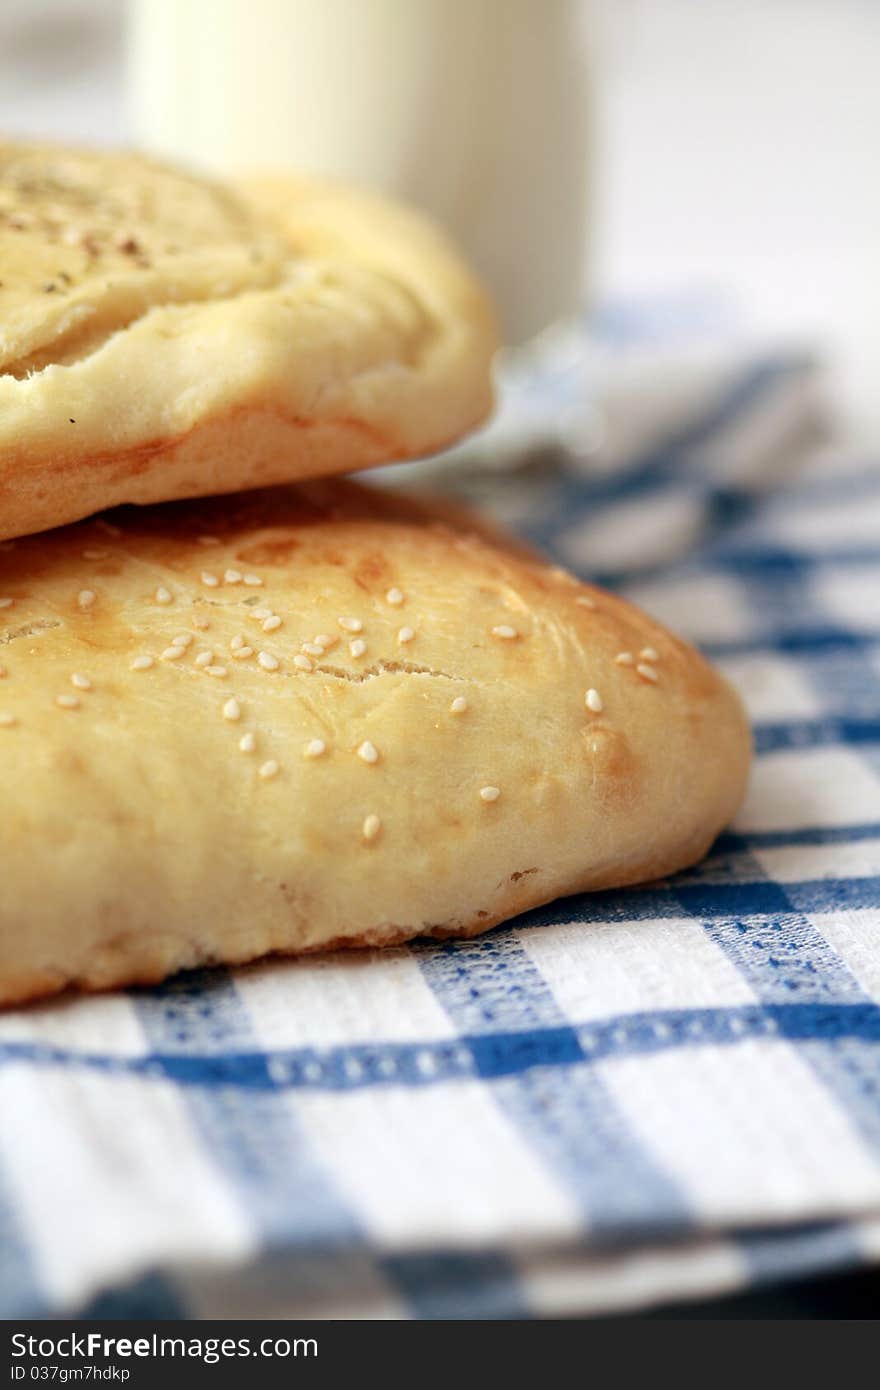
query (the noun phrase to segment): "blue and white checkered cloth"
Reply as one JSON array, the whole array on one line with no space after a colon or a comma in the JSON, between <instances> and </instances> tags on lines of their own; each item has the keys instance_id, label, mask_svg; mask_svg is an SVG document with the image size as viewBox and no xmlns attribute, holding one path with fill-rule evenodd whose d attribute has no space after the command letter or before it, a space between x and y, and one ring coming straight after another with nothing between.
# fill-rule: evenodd
<instances>
[{"instance_id":1,"label":"blue and white checkered cloth","mask_svg":"<svg viewBox=\"0 0 880 1390\"><path fill-rule=\"evenodd\" d=\"M467 483L564 563L619 588L703 646L744 692L754 721L759 757L747 806L704 864L667 882L555 902L477 940L264 964L183 977L159 989L64 1001L0 1016L0 1315L479 1317L601 1312L744 1288L794 1273L858 1266L880 1256L880 470L811 443L808 424L815 375L806 361L783 357L738 362L654 384L657 428L640 428L632 395L606 396L606 422L627 444L585 468L555 466L545 450L516 473Z\"/></svg>"}]
</instances>

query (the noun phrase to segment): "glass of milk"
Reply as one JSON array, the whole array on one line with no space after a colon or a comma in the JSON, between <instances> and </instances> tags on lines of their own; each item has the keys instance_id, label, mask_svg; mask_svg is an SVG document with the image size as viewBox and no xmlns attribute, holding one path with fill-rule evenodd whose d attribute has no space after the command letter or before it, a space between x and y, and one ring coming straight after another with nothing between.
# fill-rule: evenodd
<instances>
[{"instance_id":1,"label":"glass of milk","mask_svg":"<svg viewBox=\"0 0 880 1390\"><path fill-rule=\"evenodd\" d=\"M128 45L132 124L135 141L145 149L216 173L287 168L367 184L420 206L446 226L494 291L508 344L521 344L576 313L581 303L588 204L589 92L586 79L588 0L130 0Z\"/></svg>"}]
</instances>

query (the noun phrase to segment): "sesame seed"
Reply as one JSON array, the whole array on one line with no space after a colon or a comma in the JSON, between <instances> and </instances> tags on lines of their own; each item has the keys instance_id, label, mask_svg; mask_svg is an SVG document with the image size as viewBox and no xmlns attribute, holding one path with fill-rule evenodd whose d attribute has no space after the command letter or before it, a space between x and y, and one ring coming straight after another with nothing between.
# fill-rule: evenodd
<instances>
[{"instance_id":1,"label":"sesame seed","mask_svg":"<svg viewBox=\"0 0 880 1390\"><path fill-rule=\"evenodd\" d=\"M367 649L365 640L358 638L353 640L349 644L349 649L352 657L357 658L363 656Z\"/></svg>"},{"instance_id":2,"label":"sesame seed","mask_svg":"<svg viewBox=\"0 0 880 1390\"><path fill-rule=\"evenodd\" d=\"M369 814L363 821L362 831L364 839L368 841L373 841L379 834L381 827L381 822L378 816L374 814Z\"/></svg>"},{"instance_id":3,"label":"sesame seed","mask_svg":"<svg viewBox=\"0 0 880 1390\"><path fill-rule=\"evenodd\" d=\"M201 582L208 587L218 587L220 581L216 575L210 572L205 571L201 573Z\"/></svg>"},{"instance_id":4,"label":"sesame seed","mask_svg":"<svg viewBox=\"0 0 880 1390\"><path fill-rule=\"evenodd\" d=\"M371 741L366 740L357 748L357 755L365 762L369 764L375 764L379 759L379 752Z\"/></svg>"},{"instance_id":5,"label":"sesame seed","mask_svg":"<svg viewBox=\"0 0 880 1390\"><path fill-rule=\"evenodd\" d=\"M252 609L248 616L253 619L260 621L264 620L273 616L273 611L267 607L261 607Z\"/></svg>"},{"instance_id":6,"label":"sesame seed","mask_svg":"<svg viewBox=\"0 0 880 1390\"><path fill-rule=\"evenodd\" d=\"M636 667L636 671L645 679L653 683L658 682L659 678L658 673L654 667L639 662Z\"/></svg>"},{"instance_id":7,"label":"sesame seed","mask_svg":"<svg viewBox=\"0 0 880 1390\"><path fill-rule=\"evenodd\" d=\"M254 650L251 646L246 645L234 649L231 654L233 659L240 660L246 659L252 655Z\"/></svg>"},{"instance_id":8,"label":"sesame seed","mask_svg":"<svg viewBox=\"0 0 880 1390\"><path fill-rule=\"evenodd\" d=\"M411 627L405 626L400 628L397 634L398 643L402 644L406 644L412 641L415 636L415 632Z\"/></svg>"},{"instance_id":9,"label":"sesame seed","mask_svg":"<svg viewBox=\"0 0 880 1390\"><path fill-rule=\"evenodd\" d=\"M301 649L305 654L316 657L320 657L324 655L324 646L316 642L302 642Z\"/></svg>"},{"instance_id":10,"label":"sesame seed","mask_svg":"<svg viewBox=\"0 0 880 1390\"><path fill-rule=\"evenodd\" d=\"M8 712L0 712L0 727L13 727L17 722L16 716Z\"/></svg>"},{"instance_id":11,"label":"sesame seed","mask_svg":"<svg viewBox=\"0 0 880 1390\"><path fill-rule=\"evenodd\" d=\"M293 664L297 669L309 672L313 670L313 663L307 655L297 654L293 658Z\"/></svg>"},{"instance_id":12,"label":"sesame seed","mask_svg":"<svg viewBox=\"0 0 880 1390\"><path fill-rule=\"evenodd\" d=\"M242 573L229 567L224 574L224 582L227 584L233 585L241 583L243 578Z\"/></svg>"},{"instance_id":13,"label":"sesame seed","mask_svg":"<svg viewBox=\"0 0 880 1390\"><path fill-rule=\"evenodd\" d=\"M84 589L79 592L77 601L80 608L86 609L92 606L96 600L96 596L95 592L89 589Z\"/></svg>"},{"instance_id":14,"label":"sesame seed","mask_svg":"<svg viewBox=\"0 0 880 1390\"><path fill-rule=\"evenodd\" d=\"M393 606L400 606L404 601L404 596L401 590L397 587L393 587L386 593L386 601Z\"/></svg>"},{"instance_id":15,"label":"sesame seed","mask_svg":"<svg viewBox=\"0 0 880 1390\"><path fill-rule=\"evenodd\" d=\"M361 620L351 617L339 617L337 621L340 627L349 632L358 633L363 630L363 624Z\"/></svg>"},{"instance_id":16,"label":"sesame seed","mask_svg":"<svg viewBox=\"0 0 880 1390\"><path fill-rule=\"evenodd\" d=\"M621 651L615 658L615 663L622 665L630 666L634 664L634 659L632 653L628 651Z\"/></svg>"},{"instance_id":17,"label":"sesame seed","mask_svg":"<svg viewBox=\"0 0 880 1390\"><path fill-rule=\"evenodd\" d=\"M227 674L227 668L221 665L211 664L213 665L205 665L203 668L205 673L216 678L224 678Z\"/></svg>"},{"instance_id":18,"label":"sesame seed","mask_svg":"<svg viewBox=\"0 0 880 1390\"><path fill-rule=\"evenodd\" d=\"M179 659L185 655L185 650L182 646L176 645L172 645L164 649L161 654L161 658L168 661Z\"/></svg>"},{"instance_id":19,"label":"sesame seed","mask_svg":"<svg viewBox=\"0 0 880 1390\"><path fill-rule=\"evenodd\" d=\"M130 664L129 669L134 671L145 670L153 666L153 658L147 655L142 655L134 658Z\"/></svg>"},{"instance_id":20,"label":"sesame seed","mask_svg":"<svg viewBox=\"0 0 880 1390\"><path fill-rule=\"evenodd\" d=\"M239 741L239 747L242 752L249 753L255 751L256 741L255 736L253 732L248 732L243 735Z\"/></svg>"},{"instance_id":21,"label":"sesame seed","mask_svg":"<svg viewBox=\"0 0 880 1390\"><path fill-rule=\"evenodd\" d=\"M326 750L326 744L321 738L315 738L306 743L303 750L304 756L311 759L322 756Z\"/></svg>"},{"instance_id":22,"label":"sesame seed","mask_svg":"<svg viewBox=\"0 0 880 1390\"><path fill-rule=\"evenodd\" d=\"M239 649L247 644L247 640L244 634L239 633L233 636L230 641L230 648L234 651Z\"/></svg>"},{"instance_id":23,"label":"sesame seed","mask_svg":"<svg viewBox=\"0 0 880 1390\"><path fill-rule=\"evenodd\" d=\"M164 586L159 586L155 592L155 598L158 603L164 605L169 605L172 601L172 593Z\"/></svg>"},{"instance_id":24,"label":"sesame seed","mask_svg":"<svg viewBox=\"0 0 880 1390\"><path fill-rule=\"evenodd\" d=\"M244 574L243 581L246 586L262 586L264 581L260 576L252 573Z\"/></svg>"},{"instance_id":25,"label":"sesame seed","mask_svg":"<svg viewBox=\"0 0 880 1390\"><path fill-rule=\"evenodd\" d=\"M195 664L204 667L210 665L214 660L214 653L211 651L200 651L195 658Z\"/></svg>"},{"instance_id":26,"label":"sesame seed","mask_svg":"<svg viewBox=\"0 0 880 1390\"><path fill-rule=\"evenodd\" d=\"M590 597L586 595L581 595L576 598L575 602L580 606L590 609L595 609L596 605L594 600Z\"/></svg>"},{"instance_id":27,"label":"sesame seed","mask_svg":"<svg viewBox=\"0 0 880 1390\"><path fill-rule=\"evenodd\" d=\"M233 722L238 721L241 716L241 708L237 699L231 698L225 702L222 708L222 712L224 719Z\"/></svg>"},{"instance_id":28,"label":"sesame seed","mask_svg":"<svg viewBox=\"0 0 880 1390\"><path fill-rule=\"evenodd\" d=\"M649 646L642 649L639 654L641 660L647 662L657 662L660 658L659 653L652 647Z\"/></svg>"},{"instance_id":29,"label":"sesame seed","mask_svg":"<svg viewBox=\"0 0 880 1390\"><path fill-rule=\"evenodd\" d=\"M171 645L186 649L191 645L194 639L192 634L188 633L182 633L175 636L172 640Z\"/></svg>"},{"instance_id":30,"label":"sesame seed","mask_svg":"<svg viewBox=\"0 0 880 1390\"><path fill-rule=\"evenodd\" d=\"M482 787L479 792L480 798L485 802L494 802L500 797L501 793L499 787L488 785Z\"/></svg>"},{"instance_id":31,"label":"sesame seed","mask_svg":"<svg viewBox=\"0 0 880 1390\"><path fill-rule=\"evenodd\" d=\"M271 671L277 670L279 666L278 659L270 653L261 650L258 655L258 661L260 665L264 670Z\"/></svg>"},{"instance_id":32,"label":"sesame seed","mask_svg":"<svg viewBox=\"0 0 880 1390\"><path fill-rule=\"evenodd\" d=\"M586 691L585 700L586 707L591 711L595 713L601 713L604 707L603 702L597 690L591 688Z\"/></svg>"},{"instance_id":33,"label":"sesame seed","mask_svg":"<svg viewBox=\"0 0 880 1390\"><path fill-rule=\"evenodd\" d=\"M517 629L508 625L503 624L492 627L492 635L501 639L508 640L515 639L518 635Z\"/></svg>"},{"instance_id":34,"label":"sesame seed","mask_svg":"<svg viewBox=\"0 0 880 1390\"><path fill-rule=\"evenodd\" d=\"M84 691L88 691L92 690L92 681L85 675L74 671L70 677L72 685L76 688Z\"/></svg>"},{"instance_id":35,"label":"sesame seed","mask_svg":"<svg viewBox=\"0 0 880 1390\"><path fill-rule=\"evenodd\" d=\"M454 699L450 706L450 711L454 714L464 713L468 708L468 701L463 697L459 696Z\"/></svg>"},{"instance_id":36,"label":"sesame seed","mask_svg":"<svg viewBox=\"0 0 880 1390\"><path fill-rule=\"evenodd\" d=\"M4 609L10 607L14 602L13 598L9 597L2 597L0 600L0 609Z\"/></svg>"},{"instance_id":37,"label":"sesame seed","mask_svg":"<svg viewBox=\"0 0 880 1390\"><path fill-rule=\"evenodd\" d=\"M331 649L338 644L339 639L336 635L321 634L317 634L314 639L315 644L327 649Z\"/></svg>"},{"instance_id":38,"label":"sesame seed","mask_svg":"<svg viewBox=\"0 0 880 1390\"><path fill-rule=\"evenodd\" d=\"M79 708L80 704L78 697L68 694L59 694L56 698L55 702L59 707L72 710Z\"/></svg>"},{"instance_id":39,"label":"sesame seed","mask_svg":"<svg viewBox=\"0 0 880 1390\"><path fill-rule=\"evenodd\" d=\"M283 621L281 617L276 615L272 615L264 620L262 624L262 631L269 632L276 630L281 627Z\"/></svg>"},{"instance_id":40,"label":"sesame seed","mask_svg":"<svg viewBox=\"0 0 880 1390\"><path fill-rule=\"evenodd\" d=\"M279 768L278 761L271 759L263 763L259 769L259 776L263 779L270 779L277 775Z\"/></svg>"}]
</instances>

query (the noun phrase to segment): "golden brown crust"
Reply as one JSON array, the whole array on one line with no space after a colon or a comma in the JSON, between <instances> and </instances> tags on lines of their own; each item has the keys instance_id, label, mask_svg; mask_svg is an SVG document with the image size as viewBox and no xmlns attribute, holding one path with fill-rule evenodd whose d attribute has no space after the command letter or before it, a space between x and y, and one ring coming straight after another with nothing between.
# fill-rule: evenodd
<instances>
[{"instance_id":1,"label":"golden brown crust","mask_svg":"<svg viewBox=\"0 0 880 1390\"><path fill-rule=\"evenodd\" d=\"M698 654L628 604L401 498L338 481L146 509L129 509L0 547L0 765L4 782L4 832L0 842L0 1001L16 1002L73 985L93 989L156 981L184 967L341 946L392 944L419 935L471 935L562 893L630 883L672 872L700 856L740 803L749 761L749 738L738 699Z\"/></svg>"},{"instance_id":2,"label":"golden brown crust","mask_svg":"<svg viewBox=\"0 0 880 1390\"><path fill-rule=\"evenodd\" d=\"M239 194L138 157L0 143L0 538L48 528L122 502L148 503L358 469L436 451L479 423L491 407L490 370L497 332L485 296L443 238L414 213L368 195L299 180L260 180Z\"/></svg>"}]
</instances>

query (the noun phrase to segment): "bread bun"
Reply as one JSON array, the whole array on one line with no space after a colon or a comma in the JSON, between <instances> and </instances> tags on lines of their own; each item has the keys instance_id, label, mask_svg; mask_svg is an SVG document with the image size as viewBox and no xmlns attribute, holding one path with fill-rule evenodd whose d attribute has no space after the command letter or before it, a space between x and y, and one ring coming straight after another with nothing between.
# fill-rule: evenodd
<instances>
[{"instance_id":1,"label":"bread bun","mask_svg":"<svg viewBox=\"0 0 880 1390\"><path fill-rule=\"evenodd\" d=\"M477 933L557 895L654 879L698 860L740 804L749 765L750 737L737 696L694 650L627 603L401 499L347 482L323 482L223 499L119 512L0 549L0 763L5 791L0 850L0 1001L24 1000L74 985L93 989L158 980L182 968L286 953Z\"/></svg>"},{"instance_id":2,"label":"bread bun","mask_svg":"<svg viewBox=\"0 0 880 1390\"><path fill-rule=\"evenodd\" d=\"M496 343L494 322L484 294L443 237L415 213L368 195L298 180L262 181L245 195L130 154L100 153L0 142L0 539L49 528L124 502L144 503L211 494L357 469L436 451L480 423L491 407L490 363Z\"/></svg>"}]
</instances>

